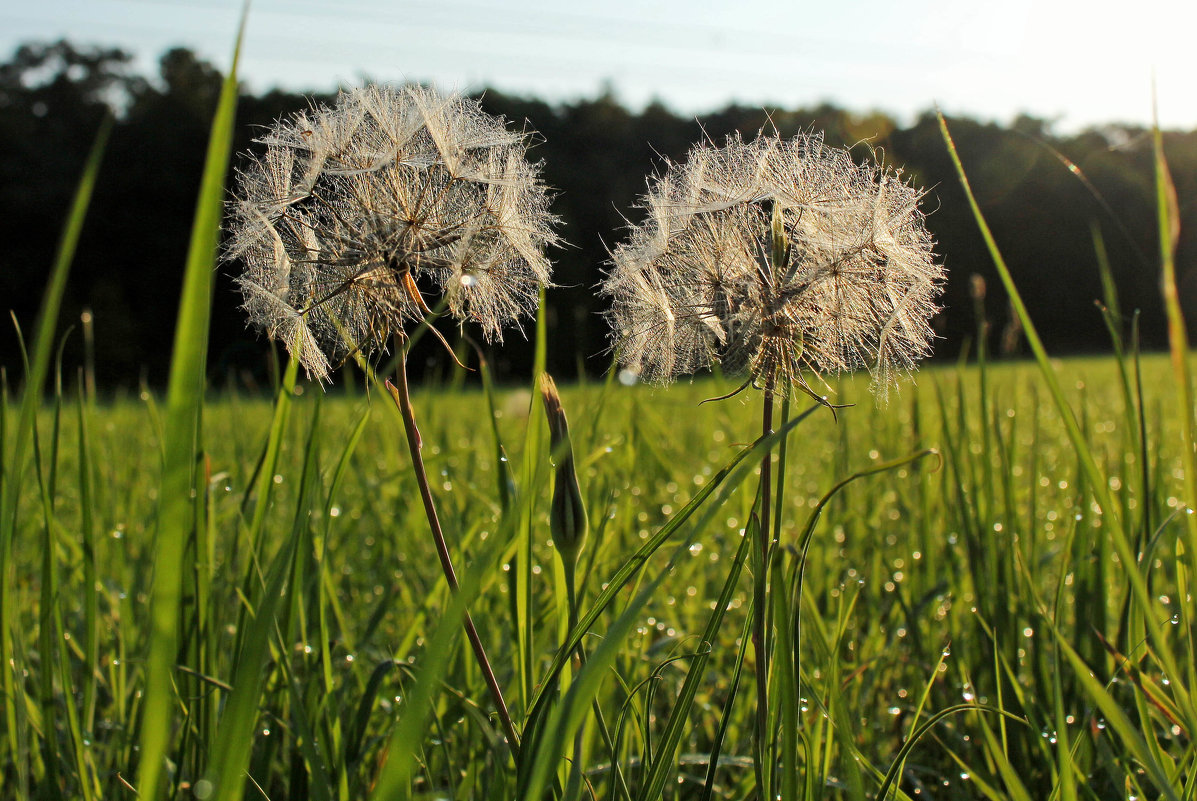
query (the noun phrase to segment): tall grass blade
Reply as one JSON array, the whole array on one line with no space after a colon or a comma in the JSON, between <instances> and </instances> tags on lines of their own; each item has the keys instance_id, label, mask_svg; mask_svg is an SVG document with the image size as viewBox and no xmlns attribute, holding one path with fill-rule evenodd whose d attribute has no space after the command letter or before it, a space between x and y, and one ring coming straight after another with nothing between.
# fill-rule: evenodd
<instances>
[{"instance_id":1,"label":"tall grass blade","mask_svg":"<svg viewBox=\"0 0 1197 801\"><path fill-rule=\"evenodd\" d=\"M1009 270L976 200L944 117L938 114L940 130L977 223L1009 298L1011 306L1022 324L1027 341L1036 359L1043 379L1056 406L1089 487L1099 507L1139 612L1137 616L1146 630L1167 673L1173 676L1187 675L1188 671L1182 672L1163 635L1156 609L1142 573L1137 567L1138 561L1123 521L1119 515L1106 478L1099 467L1074 411L1065 397L1057 375ZM1197 728L1197 713L1188 694L1178 682L1174 688L1190 730Z\"/></svg>"},{"instance_id":2,"label":"tall grass blade","mask_svg":"<svg viewBox=\"0 0 1197 801\"><path fill-rule=\"evenodd\" d=\"M172 739L173 667L177 646L184 549L194 519L192 470L197 446L196 437L202 412L209 320L225 180L231 150L238 85L237 70L248 5L243 10L231 66L223 83L212 127L195 215L185 271L168 384L165 430L165 456L160 491L154 582L141 731L137 788L143 801L165 797L166 789L163 772Z\"/></svg>"},{"instance_id":3,"label":"tall grass blade","mask_svg":"<svg viewBox=\"0 0 1197 801\"><path fill-rule=\"evenodd\" d=\"M1188 337L1180 302L1176 271L1176 251L1180 235L1180 217L1176 191L1164 153L1162 132L1156 123L1153 127L1153 146L1159 242L1162 267L1161 284L1165 306L1172 368L1174 376L1181 436L1180 449L1182 456L1185 494L1190 513L1185 514L1188 537L1185 548L1189 558L1189 571L1197 576L1197 515L1191 512L1197 505L1197 455L1194 450L1197 434L1195 430L1193 389L1188 360Z\"/></svg>"},{"instance_id":4,"label":"tall grass blade","mask_svg":"<svg viewBox=\"0 0 1197 801\"><path fill-rule=\"evenodd\" d=\"M66 284L113 122L107 116L99 128L86 162L69 211L41 306L33 341L33 359L26 372L20 412L14 428L5 430L5 445L11 447L0 453L0 604L0 669L5 728L10 760L16 765L18 783L24 793L28 787L28 764L23 755L27 746L27 729L18 722L17 706L23 703L24 691L19 689L19 676L23 670L22 659L14 649L15 617L19 602L14 583L12 553L17 526L18 502L29 455L28 450L51 358L55 332Z\"/></svg>"}]
</instances>

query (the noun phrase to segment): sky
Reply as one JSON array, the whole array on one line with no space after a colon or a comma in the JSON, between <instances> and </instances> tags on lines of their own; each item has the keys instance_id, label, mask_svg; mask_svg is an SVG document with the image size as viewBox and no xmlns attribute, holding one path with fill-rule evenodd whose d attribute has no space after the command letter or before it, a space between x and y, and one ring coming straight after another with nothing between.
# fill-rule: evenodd
<instances>
[{"instance_id":1,"label":"sky","mask_svg":"<svg viewBox=\"0 0 1197 801\"><path fill-rule=\"evenodd\" d=\"M299 91L323 91L375 81L429 81L448 91L488 87L560 102L592 97L607 89L633 109L658 99L678 113L695 114L736 103L792 108L828 101L851 111L884 111L904 122L937 105L947 113L1006 123L1022 112L1051 121L1060 133L1109 122L1151 124L1153 81L1160 123L1167 128L1197 129L1197 91L1191 74L1197 7L1193 0L1003 0L719 0L444 0L440 2L389 0L254 0L250 8L240 68L243 79L255 93L276 86ZM186 46L224 70L228 66L242 6L238 0L4 0L0 2L0 57L7 58L19 43L67 38L74 43L119 46L135 54L140 72L153 75L157 58L171 46Z\"/></svg>"}]
</instances>

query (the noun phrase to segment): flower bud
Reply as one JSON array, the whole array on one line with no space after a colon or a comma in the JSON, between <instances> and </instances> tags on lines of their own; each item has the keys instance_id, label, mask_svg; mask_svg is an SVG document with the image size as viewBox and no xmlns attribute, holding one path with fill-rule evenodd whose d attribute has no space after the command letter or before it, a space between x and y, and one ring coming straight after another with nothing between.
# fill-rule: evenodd
<instances>
[{"instance_id":1,"label":"flower bud","mask_svg":"<svg viewBox=\"0 0 1197 801\"><path fill-rule=\"evenodd\" d=\"M585 542L588 529L588 520L574 465L571 441L567 421L555 383L548 373L541 375L540 388L550 431L551 454L556 465L554 485L550 513L550 530L554 543L566 565L572 568Z\"/></svg>"}]
</instances>

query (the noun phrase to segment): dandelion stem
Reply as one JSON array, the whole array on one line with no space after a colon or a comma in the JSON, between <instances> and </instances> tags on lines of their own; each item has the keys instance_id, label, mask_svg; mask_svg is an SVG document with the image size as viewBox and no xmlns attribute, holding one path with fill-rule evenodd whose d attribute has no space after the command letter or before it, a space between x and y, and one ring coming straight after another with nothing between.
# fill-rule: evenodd
<instances>
[{"instance_id":1,"label":"dandelion stem","mask_svg":"<svg viewBox=\"0 0 1197 801\"><path fill-rule=\"evenodd\" d=\"M772 761L766 758L769 741L768 668L767 617L767 594L771 535L770 520L771 494L771 449L763 456L761 465L759 517L755 529L758 540L758 562L753 591L753 627L752 638L755 656L756 690L757 697L755 765L759 799L771 798ZM762 436L771 435L774 400L774 379L771 374L763 393Z\"/></svg>"},{"instance_id":2,"label":"dandelion stem","mask_svg":"<svg viewBox=\"0 0 1197 801\"><path fill-rule=\"evenodd\" d=\"M422 442L416 423L410 397L406 371L406 349L402 347L400 360L396 374L397 384L388 383L388 387L403 419L405 432L413 467L424 508L443 572L452 592L459 593L459 585L433 499L421 453ZM470 614L466 611L464 617L464 627L476 660L486 683L502 725L513 757L518 757L519 747L519 738L505 701L486 652Z\"/></svg>"}]
</instances>

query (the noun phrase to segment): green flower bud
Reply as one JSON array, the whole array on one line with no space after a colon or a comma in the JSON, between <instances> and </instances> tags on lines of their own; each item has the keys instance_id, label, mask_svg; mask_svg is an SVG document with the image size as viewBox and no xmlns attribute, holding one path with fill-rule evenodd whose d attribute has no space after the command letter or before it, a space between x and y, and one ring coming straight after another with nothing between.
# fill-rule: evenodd
<instances>
[{"instance_id":1,"label":"green flower bud","mask_svg":"<svg viewBox=\"0 0 1197 801\"><path fill-rule=\"evenodd\" d=\"M556 467L550 515L550 530L555 545L567 567L572 569L585 542L588 530L588 519L574 465L572 446L567 421L555 383L548 373L541 375L540 388L550 431L551 454Z\"/></svg>"}]
</instances>

